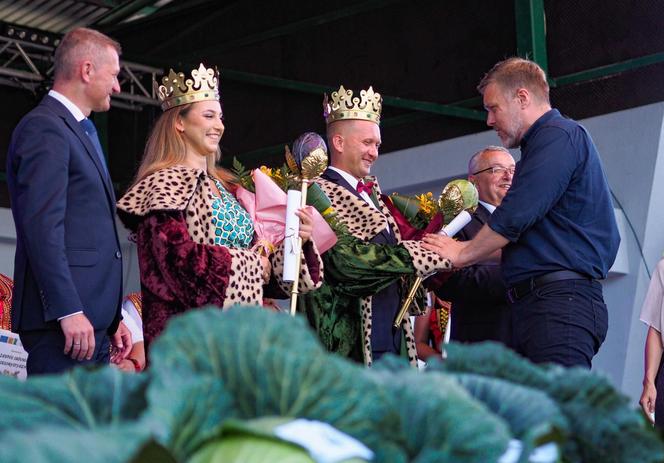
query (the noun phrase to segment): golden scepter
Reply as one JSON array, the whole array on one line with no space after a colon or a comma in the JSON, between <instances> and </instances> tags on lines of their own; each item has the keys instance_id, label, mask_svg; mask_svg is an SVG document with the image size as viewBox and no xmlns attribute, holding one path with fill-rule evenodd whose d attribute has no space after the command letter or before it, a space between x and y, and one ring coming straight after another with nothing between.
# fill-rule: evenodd
<instances>
[{"instance_id":1,"label":"golden scepter","mask_svg":"<svg viewBox=\"0 0 664 463\"><path fill-rule=\"evenodd\" d=\"M478 204L478 194L477 190L473 184L467 180L462 179L458 179L450 182L444 187L438 200L438 210L443 213L444 218L454 217L437 233L452 237L466 225L470 220L470 213L474 212ZM409 290L400 310L397 315L394 322L394 327L399 328L403 322L407 312L414 300L416 294L422 282L425 277L418 276Z\"/></svg>"},{"instance_id":2,"label":"golden scepter","mask_svg":"<svg viewBox=\"0 0 664 463\"><path fill-rule=\"evenodd\" d=\"M324 141L319 135L313 132L307 132L299 137L293 144L293 153L286 145L286 162L291 171L297 175L297 179L301 182L301 199L300 208L305 207L307 202L307 193L308 187L312 180L322 174L327 167L328 161L327 149ZM302 240L298 235L295 259L296 265L296 272L292 284L290 303L290 313L293 317L296 312L300 269L302 248Z\"/></svg>"}]
</instances>

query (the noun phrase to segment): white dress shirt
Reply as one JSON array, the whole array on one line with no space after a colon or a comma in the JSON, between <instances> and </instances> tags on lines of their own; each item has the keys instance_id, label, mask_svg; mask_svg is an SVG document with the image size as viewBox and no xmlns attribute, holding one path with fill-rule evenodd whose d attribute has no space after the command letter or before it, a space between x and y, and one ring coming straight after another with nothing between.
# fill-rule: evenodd
<instances>
[{"instance_id":1,"label":"white dress shirt","mask_svg":"<svg viewBox=\"0 0 664 463\"><path fill-rule=\"evenodd\" d=\"M329 169L333 170L340 174L357 192L357 185L360 180L359 180L352 175L340 169L335 167L329 166ZM365 191L358 193L373 209L378 209L372 200L369 194Z\"/></svg>"},{"instance_id":2,"label":"white dress shirt","mask_svg":"<svg viewBox=\"0 0 664 463\"><path fill-rule=\"evenodd\" d=\"M485 202L480 200L481 201L477 201L486 208L491 215L495 210L496 208L496 206Z\"/></svg>"},{"instance_id":3,"label":"white dress shirt","mask_svg":"<svg viewBox=\"0 0 664 463\"><path fill-rule=\"evenodd\" d=\"M70 100L65 96L58 92L54 90L49 90L48 95L54 98L63 104L70 112L73 115L77 122L79 122L86 118L86 117L78 107Z\"/></svg>"}]
</instances>

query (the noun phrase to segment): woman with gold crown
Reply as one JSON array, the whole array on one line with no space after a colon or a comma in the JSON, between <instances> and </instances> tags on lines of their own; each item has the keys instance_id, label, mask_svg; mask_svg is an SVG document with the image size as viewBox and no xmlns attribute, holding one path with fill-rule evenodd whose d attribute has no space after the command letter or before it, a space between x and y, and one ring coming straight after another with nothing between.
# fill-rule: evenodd
<instances>
[{"instance_id":1,"label":"woman with gold crown","mask_svg":"<svg viewBox=\"0 0 664 463\"><path fill-rule=\"evenodd\" d=\"M215 165L220 156L219 142L224 130L219 99L218 72L201 64L186 80L183 73L170 72L156 88L163 112L153 127L134 183L118 202L118 214L126 227L130 229L137 244L143 300L143 318L146 347L162 330L168 319L191 308L213 305L226 308L234 304L260 305L265 297L272 297L271 291L279 286L275 280L281 276L283 261L283 245L267 257L252 249L255 233L251 217L235 198L236 180L230 172ZM299 235L304 242L299 291L306 292L319 286L322 273L322 262L310 238L312 230L312 217L304 208L297 212L301 222Z\"/></svg>"}]
</instances>

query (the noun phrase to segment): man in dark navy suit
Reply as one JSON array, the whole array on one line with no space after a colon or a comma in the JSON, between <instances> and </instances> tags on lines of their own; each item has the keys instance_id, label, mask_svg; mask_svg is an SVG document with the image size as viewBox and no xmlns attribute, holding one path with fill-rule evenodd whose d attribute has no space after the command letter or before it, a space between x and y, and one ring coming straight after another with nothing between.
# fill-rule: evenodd
<instances>
[{"instance_id":1,"label":"man in dark navy suit","mask_svg":"<svg viewBox=\"0 0 664 463\"><path fill-rule=\"evenodd\" d=\"M452 310L450 338L455 341L464 342L499 341L509 346L511 339L511 326L509 306L506 293L507 289L497 261L480 263L460 269L451 276L436 292L440 298L452 302ZM506 148L495 146L488 146L473 155L469 161L468 170L468 180L476 186L479 196L479 204L470 221L456 236L461 241L471 240L490 219L493 212L501 203L510 188L515 169L515 160Z\"/></svg>"},{"instance_id":2,"label":"man in dark navy suit","mask_svg":"<svg viewBox=\"0 0 664 463\"><path fill-rule=\"evenodd\" d=\"M111 181L96 131L88 117L92 111L109 111L111 94L120 92L118 79L120 46L117 42L94 30L79 28L67 33L55 53L54 82L52 89L39 105L22 119L14 131L9 148L7 170L11 205L17 233L14 279L15 283L12 311L12 328L19 333L28 355L27 374L57 373L84 363L109 363L112 348L114 359L125 358L131 347L131 336L121 320L120 309L122 293L122 262L115 222L115 198Z\"/></svg>"}]
</instances>

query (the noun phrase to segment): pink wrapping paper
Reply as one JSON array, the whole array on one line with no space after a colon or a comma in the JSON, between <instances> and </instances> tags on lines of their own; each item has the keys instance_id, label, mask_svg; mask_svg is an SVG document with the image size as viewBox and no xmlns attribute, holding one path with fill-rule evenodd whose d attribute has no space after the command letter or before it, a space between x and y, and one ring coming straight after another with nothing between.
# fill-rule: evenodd
<instances>
[{"instance_id":1,"label":"pink wrapping paper","mask_svg":"<svg viewBox=\"0 0 664 463\"><path fill-rule=\"evenodd\" d=\"M255 194L239 186L235 193L237 199L250 215L254 224L257 237L257 245L263 247L267 255L284 240L287 196L271 178L256 168L252 172L255 188ZM336 235L319 212L310 206L306 206L313 217L313 226L312 239L321 254L332 247L337 241Z\"/></svg>"}]
</instances>

